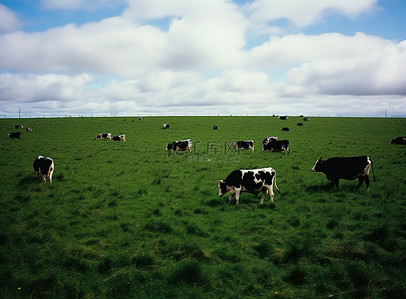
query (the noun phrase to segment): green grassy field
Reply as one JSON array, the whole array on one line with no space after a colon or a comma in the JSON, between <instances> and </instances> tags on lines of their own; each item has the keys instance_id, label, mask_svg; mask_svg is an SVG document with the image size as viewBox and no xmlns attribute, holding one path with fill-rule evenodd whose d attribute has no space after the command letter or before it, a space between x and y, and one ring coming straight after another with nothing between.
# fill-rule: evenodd
<instances>
[{"instance_id":1,"label":"green grassy field","mask_svg":"<svg viewBox=\"0 0 406 299\"><path fill-rule=\"evenodd\" d=\"M0 298L257 298L406 298L406 146L389 144L392 138L406 135L406 119L352 118L312 118L301 127L295 125L302 119L291 117L285 121L270 117L184 117L106 118L0 119L1 186L0 193ZM238 206L228 203L228 195L218 198L217 183L235 169L246 169L272 166L277 172L277 184L281 191L272 204L267 196L264 206L259 205L260 196L243 193ZM340 191L333 189L323 174L310 172L318 157L369 155L372 159L376 181L371 180L370 190L366 191L364 185L356 191L357 181L340 181ZM54 158L55 167L53 185L36 178L32 164L38 154ZM264 137L274 135L290 141L292 154L261 152L261 143ZM192 138L194 153L166 154L165 147L167 141ZM254 139L255 151L234 152L229 146L231 141ZM7 134L17 130L10 128L18 123L33 128L33 132L22 131L23 140L8 139ZM94 139L98 133L126 134L127 143ZM170 123L170 130L161 129L164 122ZM290 126L291 132L281 132L283 126ZM220 131L211 130L213 124L220 125Z\"/></svg>"}]
</instances>

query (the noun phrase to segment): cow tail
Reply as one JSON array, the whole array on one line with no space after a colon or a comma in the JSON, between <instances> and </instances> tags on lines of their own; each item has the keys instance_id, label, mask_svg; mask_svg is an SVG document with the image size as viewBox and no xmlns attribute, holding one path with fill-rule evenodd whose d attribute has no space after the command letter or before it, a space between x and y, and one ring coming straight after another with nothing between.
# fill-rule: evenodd
<instances>
[{"instance_id":1,"label":"cow tail","mask_svg":"<svg viewBox=\"0 0 406 299\"><path fill-rule=\"evenodd\" d=\"M275 187L279 194L280 194L280 191L276 184L276 172L274 177L274 179L273 177Z\"/></svg>"}]
</instances>

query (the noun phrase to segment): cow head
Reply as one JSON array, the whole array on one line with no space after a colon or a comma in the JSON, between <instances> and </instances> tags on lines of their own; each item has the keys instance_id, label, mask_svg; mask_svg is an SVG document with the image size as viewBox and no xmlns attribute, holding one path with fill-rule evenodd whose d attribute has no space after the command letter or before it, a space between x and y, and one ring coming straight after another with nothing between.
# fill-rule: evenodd
<instances>
[{"instance_id":1,"label":"cow head","mask_svg":"<svg viewBox=\"0 0 406 299\"><path fill-rule=\"evenodd\" d=\"M173 148L173 143L175 142L171 142L167 144L166 147L166 151L172 150Z\"/></svg>"},{"instance_id":2,"label":"cow head","mask_svg":"<svg viewBox=\"0 0 406 299\"><path fill-rule=\"evenodd\" d=\"M323 162L321 156L316 162L313 168L312 169L313 172L320 172L322 171L324 160Z\"/></svg>"},{"instance_id":3,"label":"cow head","mask_svg":"<svg viewBox=\"0 0 406 299\"><path fill-rule=\"evenodd\" d=\"M227 188L226 183L222 180L220 180L218 185L219 191L219 195L217 196L221 197L227 192Z\"/></svg>"}]
</instances>

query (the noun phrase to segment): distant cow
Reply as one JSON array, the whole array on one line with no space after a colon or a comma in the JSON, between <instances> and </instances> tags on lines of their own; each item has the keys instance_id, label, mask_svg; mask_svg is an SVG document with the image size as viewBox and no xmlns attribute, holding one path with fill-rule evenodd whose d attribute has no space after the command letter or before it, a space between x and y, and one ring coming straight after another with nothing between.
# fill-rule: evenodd
<instances>
[{"instance_id":1,"label":"distant cow","mask_svg":"<svg viewBox=\"0 0 406 299\"><path fill-rule=\"evenodd\" d=\"M32 128L26 128L27 133L28 132L32 132Z\"/></svg>"},{"instance_id":2,"label":"distant cow","mask_svg":"<svg viewBox=\"0 0 406 299\"><path fill-rule=\"evenodd\" d=\"M122 141L126 142L125 135L121 134L123 135L117 135L112 137L112 140L115 141Z\"/></svg>"},{"instance_id":3,"label":"distant cow","mask_svg":"<svg viewBox=\"0 0 406 299\"><path fill-rule=\"evenodd\" d=\"M33 168L37 174L37 178L41 174L43 178L44 182L46 182L48 177L51 184L52 182L52 177L54 169L54 164L53 160L49 157L38 156L35 160L33 164Z\"/></svg>"},{"instance_id":4,"label":"distant cow","mask_svg":"<svg viewBox=\"0 0 406 299\"><path fill-rule=\"evenodd\" d=\"M289 127L284 127L280 130L285 131L290 131Z\"/></svg>"},{"instance_id":5,"label":"distant cow","mask_svg":"<svg viewBox=\"0 0 406 299\"><path fill-rule=\"evenodd\" d=\"M267 194L269 194L272 202L274 197L273 186L274 184L279 194L280 193L279 189L276 184L276 174L275 170L270 167L269 168L246 170L235 170L231 172L225 180L220 180L218 184L219 192L219 197L221 197L229 191L231 194L229 198L229 204L235 195L236 201L237 206L239 202L240 192L246 192L256 194L263 192L262 196L260 200L260 204L262 205Z\"/></svg>"},{"instance_id":6,"label":"distant cow","mask_svg":"<svg viewBox=\"0 0 406 299\"><path fill-rule=\"evenodd\" d=\"M254 141L252 140L246 140L244 141L237 141L232 143L232 146L239 150L247 150L252 149L250 150L254 151Z\"/></svg>"},{"instance_id":7,"label":"distant cow","mask_svg":"<svg viewBox=\"0 0 406 299\"><path fill-rule=\"evenodd\" d=\"M277 140L273 139L268 142L269 143L263 144L263 151L271 151L269 152L278 151L285 151L286 155L290 153L289 142L288 140Z\"/></svg>"},{"instance_id":8,"label":"distant cow","mask_svg":"<svg viewBox=\"0 0 406 299\"><path fill-rule=\"evenodd\" d=\"M169 124L168 123L164 123L163 125L163 129L169 129Z\"/></svg>"},{"instance_id":9,"label":"distant cow","mask_svg":"<svg viewBox=\"0 0 406 299\"><path fill-rule=\"evenodd\" d=\"M309 121L311 119L307 117L302 119L304 120L302 121Z\"/></svg>"},{"instance_id":10,"label":"distant cow","mask_svg":"<svg viewBox=\"0 0 406 299\"><path fill-rule=\"evenodd\" d=\"M406 144L406 137L398 137L396 138L391 140L391 144L404 144L402 145Z\"/></svg>"},{"instance_id":11,"label":"distant cow","mask_svg":"<svg viewBox=\"0 0 406 299\"><path fill-rule=\"evenodd\" d=\"M22 138L22 136L21 132L13 132L8 134L8 138L13 138L11 139L15 138L20 139Z\"/></svg>"},{"instance_id":12,"label":"distant cow","mask_svg":"<svg viewBox=\"0 0 406 299\"><path fill-rule=\"evenodd\" d=\"M138 120L142 120L143 119L140 115L138 118Z\"/></svg>"},{"instance_id":13,"label":"distant cow","mask_svg":"<svg viewBox=\"0 0 406 299\"><path fill-rule=\"evenodd\" d=\"M278 118L281 120L287 120L288 118L288 116L279 116Z\"/></svg>"},{"instance_id":14,"label":"distant cow","mask_svg":"<svg viewBox=\"0 0 406 299\"><path fill-rule=\"evenodd\" d=\"M110 139L111 141L112 137L112 134L110 133L103 133L99 134L95 139L97 140L98 139Z\"/></svg>"},{"instance_id":15,"label":"distant cow","mask_svg":"<svg viewBox=\"0 0 406 299\"><path fill-rule=\"evenodd\" d=\"M297 126L303 126L305 124L301 123L297 123Z\"/></svg>"},{"instance_id":16,"label":"distant cow","mask_svg":"<svg viewBox=\"0 0 406 299\"><path fill-rule=\"evenodd\" d=\"M372 160L367 156L361 156L359 157L336 157L328 159L324 161L321 158L317 160L312 170L314 172L321 172L325 174L328 180L339 189L339 179L353 180L358 178L359 182L357 186L358 188L365 180L366 187L368 191L370 181L369 178L369 172L372 165Z\"/></svg>"},{"instance_id":17,"label":"distant cow","mask_svg":"<svg viewBox=\"0 0 406 299\"><path fill-rule=\"evenodd\" d=\"M23 125L16 125L12 127L15 129L22 129L23 127Z\"/></svg>"},{"instance_id":18,"label":"distant cow","mask_svg":"<svg viewBox=\"0 0 406 299\"><path fill-rule=\"evenodd\" d=\"M187 149L190 153L192 150L192 143L191 139L187 139L185 140L175 141L171 142L166 145L166 149L167 151L172 150L175 155L177 151L187 151Z\"/></svg>"},{"instance_id":19,"label":"distant cow","mask_svg":"<svg viewBox=\"0 0 406 299\"><path fill-rule=\"evenodd\" d=\"M265 137L265 138L262 143L262 145L268 144L270 141L274 140L278 140L277 136L272 136L268 137Z\"/></svg>"},{"instance_id":20,"label":"distant cow","mask_svg":"<svg viewBox=\"0 0 406 299\"><path fill-rule=\"evenodd\" d=\"M213 130L218 130L219 128L219 126L215 125L213 125Z\"/></svg>"}]
</instances>

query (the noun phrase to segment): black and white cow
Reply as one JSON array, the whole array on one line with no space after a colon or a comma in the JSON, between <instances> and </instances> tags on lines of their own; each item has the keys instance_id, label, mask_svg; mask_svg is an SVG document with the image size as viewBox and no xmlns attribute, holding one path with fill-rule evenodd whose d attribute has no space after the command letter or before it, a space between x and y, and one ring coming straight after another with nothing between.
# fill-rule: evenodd
<instances>
[{"instance_id":1,"label":"black and white cow","mask_svg":"<svg viewBox=\"0 0 406 299\"><path fill-rule=\"evenodd\" d=\"M126 142L125 135L123 134L121 135L117 135L112 137L112 140L115 141L122 141Z\"/></svg>"},{"instance_id":2,"label":"black and white cow","mask_svg":"<svg viewBox=\"0 0 406 299\"><path fill-rule=\"evenodd\" d=\"M32 128L26 128L27 133L28 132L32 132Z\"/></svg>"},{"instance_id":3,"label":"black and white cow","mask_svg":"<svg viewBox=\"0 0 406 299\"><path fill-rule=\"evenodd\" d=\"M263 151L271 151L269 152L278 151L285 151L286 155L290 153L289 142L288 140L279 140L273 139L268 142L269 143L263 144Z\"/></svg>"},{"instance_id":4,"label":"black and white cow","mask_svg":"<svg viewBox=\"0 0 406 299\"><path fill-rule=\"evenodd\" d=\"M301 122L296 124L298 125L296 126L301 126L305 125Z\"/></svg>"},{"instance_id":5,"label":"black and white cow","mask_svg":"<svg viewBox=\"0 0 406 299\"><path fill-rule=\"evenodd\" d=\"M302 119L304 120L302 121L309 121L311 119L307 117L306 117Z\"/></svg>"},{"instance_id":6,"label":"black and white cow","mask_svg":"<svg viewBox=\"0 0 406 299\"><path fill-rule=\"evenodd\" d=\"M22 138L22 136L21 132L13 132L8 134L8 138L13 138L11 139L15 138L20 139Z\"/></svg>"},{"instance_id":7,"label":"black and white cow","mask_svg":"<svg viewBox=\"0 0 406 299\"><path fill-rule=\"evenodd\" d=\"M396 138L391 140L391 144L400 144L405 145L406 143L406 137L398 137Z\"/></svg>"},{"instance_id":8,"label":"black and white cow","mask_svg":"<svg viewBox=\"0 0 406 299\"><path fill-rule=\"evenodd\" d=\"M262 205L267 194L269 194L272 202L274 197L273 186L275 185L276 190L280 193L279 189L276 184L276 174L275 170L270 167L269 168L246 170L235 170L230 173L225 180L220 180L218 184L219 192L219 197L221 197L229 191L230 191L229 204L234 196L236 199L236 205L238 205L241 192L244 192L256 194L263 192L262 196L260 200L260 204Z\"/></svg>"},{"instance_id":9,"label":"black and white cow","mask_svg":"<svg viewBox=\"0 0 406 299\"><path fill-rule=\"evenodd\" d=\"M219 130L219 126L215 125L213 125L213 130Z\"/></svg>"},{"instance_id":10,"label":"black and white cow","mask_svg":"<svg viewBox=\"0 0 406 299\"><path fill-rule=\"evenodd\" d=\"M175 155L177 151L187 151L192 152L192 143L191 139L187 139L185 140L175 141L171 142L166 145L166 149L167 151L172 150Z\"/></svg>"},{"instance_id":11,"label":"black and white cow","mask_svg":"<svg viewBox=\"0 0 406 299\"><path fill-rule=\"evenodd\" d=\"M358 188L365 180L366 187L368 191L370 181L369 176L369 172L372 165L372 160L367 156L361 156L359 157L336 157L330 158L324 161L321 158L317 160L312 170L314 172L321 172L325 174L328 180L339 189L339 179L353 180L358 178L359 182L357 186Z\"/></svg>"},{"instance_id":12,"label":"black and white cow","mask_svg":"<svg viewBox=\"0 0 406 299\"><path fill-rule=\"evenodd\" d=\"M290 131L289 127L284 127L280 130L285 131L287 131L285 132Z\"/></svg>"},{"instance_id":13,"label":"black and white cow","mask_svg":"<svg viewBox=\"0 0 406 299\"><path fill-rule=\"evenodd\" d=\"M243 141L237 141L232 143L232 146L236 148L238 150L247 150L252 149L250 150L254 151L254 141L252 140L247 140Z\"/></svg>"},{"instance_id":14,"label":"black and white cow","mask_svg":"<svg viewBox=\"0 0 406 299\"><path fill-rule=\"evenodd\" d=\"M164 123L163 125L163 129L169 129L169 124L168 123Z\"/></svg>"},{"instance_id":15,"label":"black and white cow","mask_svg":"<svg viewBox=\"0 0 406 299\"><path fill-rule=\"evenodd\" d=\"M110 139L111 141L112 137L112 134L110 133L103 133L99 134L95 139L97 140L98 139Z\"/></svg>"},{"instance_id":16,"label":"black and white cow","mask_svg":"<svg viewBox=\"0 0 406 299\"><path fill-rule=\"evenodd\" d=\"M53 160L49 157L38 156L35 160L33 164L33 168L37 174L37 178L41 174L43 178L44 182L46 182L48 177L51 184L52 182L52 177L54 169L54 164Z\"/></svg>"},{"instance_id":17,"label":"black and white cow","mask_svg":"<svg viewBox=\"0 0 406 299\"><path fill-rule=\"evenodd\" d=\"M263 139L262 145L268 144L270 141L274 140L278 140L278 137L276 136L271 136L269 137L265 137L264 141Z\"/></svg>"},{"instance_id":18,"label":"black and white cow","mask_svg":"<svg viewBox=\"0 0 406 299\"><path fill-rule=\"evenodd\" d=\"M287 120L288 118L288 116L279 116L278 118L281 120Z\"/></svg>"},{"instance_id":19,"label":"black and white cow","mask_svg":"<svg viewBox=\"0 0 406 299\"><path fill-rule=\"evenodd\" d=\"M16 125L12 127L15 129L22 129L23 127L23 125Z\"/></svg>"}]
</instances>

